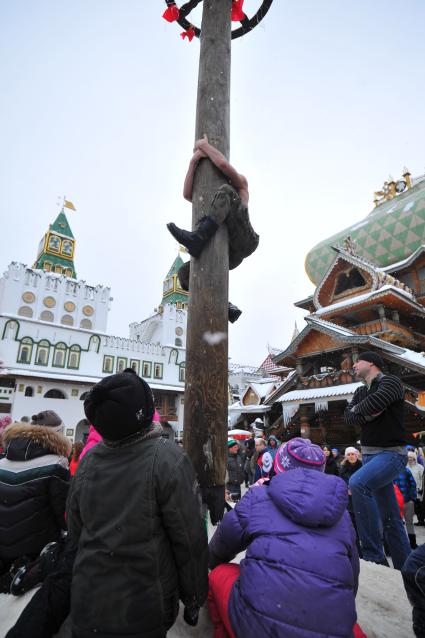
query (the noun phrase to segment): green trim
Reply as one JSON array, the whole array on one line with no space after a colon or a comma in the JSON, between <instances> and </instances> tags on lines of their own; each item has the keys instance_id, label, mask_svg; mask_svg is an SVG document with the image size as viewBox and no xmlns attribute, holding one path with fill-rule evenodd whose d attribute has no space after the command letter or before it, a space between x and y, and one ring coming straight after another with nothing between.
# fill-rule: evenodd
<instances>
[{"instance_id":1,"label":"green trim","mask_svg":"<svg viewBox=\"0 0 425 638\"><path fill-rule=\"evenodd\" d=\"M86 351L90 351L91 343L91 342L93 338L97 338L97 346L96 353L99 353L101 342L100 336L96 334L94 334L89 338L88 347Z\"/></svg>"},{"instance_id":2,"label":"green trim","mask_svg":"<svg viewBox=\"0 0 425 638\"><path fill-rule=\"evenodd\" d=\"M155 363L154 361L154 379L162 379L163 377L163 364L161 363ZM160 376L158 375L156 375L156 366L159 366L160 368Z\"/></svg>"},{"instance_id":3,"label":"green trim","mask_svg":"<svg viewBox=\"0 0 425 638\"><path fill-rule=\"evenodd\" d=\"M22 340L21 342L18 350L17 363L21 363L30 364L32 359L33 350L34 344L22 343ZM22 360L22 350L25 346L25 348L30 348L29 355L29 359L27 360Z\"/></svg>"},{"instance_id":4,"label":"green trim","mask_svg":"<svg viewBox=\"0 0 425 638\"><path fill-rule=\"evenodd\" d=\"M65 365L67 357L67 347L65 343L64 342L60 342L54 346L54 348L52 360L52 367L61 368L65 368ZM55 364L55 357L57 352L62 352L64 356L63 357L63 365ZM59 348L59 346L64 346L63 348Z\"/></svg>"},{"instance_id":5,"label":"green trim","mask_svg":"<svg viewBox=\"0 0 425 638\"><path fill-rule=\"evenodd\" d=\"M20 324L19 320L15 319L11 319L7 320L4 326L3 334L2 336L2 340L4 340L8 324L12 322L16 322L18 324L18 328L15 335L15 339L13 340L17 341L20 328Z\"/></svg>"},{"instance_id":6,"label":"green trim","mask_svg":"<svg viewBox=\"0 0 425 638\"><path fill-rule=\"evenodd\" d=\"M34 363L34 365L43 366L48 366L49 364L50 352L51 345L49 341L44 339L42 339L37 345L36 353ZM46 351L47 349L47 355L46 362L39 362L38 360L38 356L41 351ZM50 345L45 345L44 343L40 343L44 341Z\"/></svg>"},{"instance_id":7,"label":"green trim","mask_svg":"<svg viewBox=\"0 0 425 638\"><path fill-rule=\"evenodd\" d=\"M80 366L81 351L82 351L81 347L79 345L75 344L71 346L70 347L68 353L67 364L67 368L70 369L78 370ZM78 354L78 362L76 366L70 365L70 361L73 354Z\"/></svg>"},{"instance_id":8,"label":"green trim","mask_svg":"<svg viewBox=\"0 0 425 638\"><path fill-rule=\"evenodd\" d=\"M179 365L178 361L179 355L179 351L175 348L171 348L170 351L168 363L169 365L171 361L171 356L174 351L176 354L176 358L175 365Z\"/></svg>"},{"instance_id":9,"label":"green trim","mask_svg":"<svg viewBox=\"0 0 425 638\"><path fill-rule=\"evenodd\" d=\"M185 363L187 362L181 362L179 365L179 381L181 382L185 382ZM181 378L182 374L182 370L183 372L184 370L183 375L184 378Z\"/></svg>"},{"instance_id":10,"label":"green trim","mask_svg":"<svg viewBox=\"0 0 425 638\"><path fill-rule=\"evenodd\" d=\"M103 360L103 365L102 372L105 373L112 374L113 372L114 367L115 363L115 356L111 355L104 355ZM112 361L111 369L109 370L105 369L105 360L106 358L110 358Z\"/></svg>"},{"instance_id":11,"label":"green trim","mask_svg":"<svg viewBox=\"0 0 425 638\"><path fill-rule=\"evenodd\" d=\"M143 360L142 365L142 372L141 376L143 377L150 378L152 377L152 362ZM149 374L145 374L144 371L145 364L147 364L149 367Z\"/></svg>"},{"instance_id":12,"label":"green trim","mask_svg":"<svg viewBox=\"0 0 425 638\"><path fill-rule=\"evenodd\" d=\"M130 367L134 369L133 366L134 362L136 364L136 368L135 372L139 375L140 369L140 360L134 359L130 359Z\"/></svg>"},{"instance_id":13,"label":"green trim","mask_svg":"<svg viewBox=\"0 0 425 638\"><path fill-rule=\"evenodd\" d=\"M122 372L126 367L127 369L127 363L128 359L125 357L118 357L117 355L117 362L116 369L116 373ZM122 370L119 370L120 362L125 362L122 368Z\"/></svg>"}]
</instances>

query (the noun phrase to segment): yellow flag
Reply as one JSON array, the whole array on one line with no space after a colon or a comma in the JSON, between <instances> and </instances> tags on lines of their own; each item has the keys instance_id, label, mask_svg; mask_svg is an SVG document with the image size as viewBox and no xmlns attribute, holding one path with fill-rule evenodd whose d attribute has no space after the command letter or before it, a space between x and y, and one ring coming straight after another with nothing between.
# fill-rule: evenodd
<instances>
[{"instance_id":1,"label":"yellow flag","mask_svg":"<svg viewBox=\"0 0 425 638\"><path fill-rule=\"evenodd\" d=\"M76 211L76 209L74 205L71 201L65 199L64 202L63 206L69 209Z\"/></svg>"}]
</instances>

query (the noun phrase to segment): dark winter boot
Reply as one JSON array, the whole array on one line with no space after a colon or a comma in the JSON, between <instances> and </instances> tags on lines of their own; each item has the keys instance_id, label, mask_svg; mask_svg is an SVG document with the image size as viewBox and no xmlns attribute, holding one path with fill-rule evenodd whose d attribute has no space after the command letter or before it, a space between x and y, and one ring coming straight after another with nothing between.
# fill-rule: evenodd
<instances>
[{"instance_id":1,"label":"dark winter boot","mask_svg":"<svg viewBox=\"0 0 425 638\"><path fill-rule=\"evenodd\" d=\"M197 224L196 230L192 232L178 228L174 223L168 223L167 226L168 230L179 243L186 247L190 255L196 258L200 256L204 247L210 238L214 235L218 228L217 223L208 215L201 218Z\"/></svg>"},{"instance_id":2,"label":"dark winter boot","mask_svg":"<svg viewBox=\"0 0 425 638\"><path fill-rule=\"evenodd\" d=\"M233 323L236 322L242 313L242 311L236 306L230 302L229 301L228 308L228 318L229 322Z\"/></svg>"},{"instance_id":3,"label":"dark winter boot","mask_svg":"<svg viewBox=\"0 0 425 638\"><path fill-rule=\"evenodd\" d=\"M410 544L411 549L416 549L418 546L416 540L416 535L414 534L408 534L408 536Z\"/></svg>"}]
</instances>

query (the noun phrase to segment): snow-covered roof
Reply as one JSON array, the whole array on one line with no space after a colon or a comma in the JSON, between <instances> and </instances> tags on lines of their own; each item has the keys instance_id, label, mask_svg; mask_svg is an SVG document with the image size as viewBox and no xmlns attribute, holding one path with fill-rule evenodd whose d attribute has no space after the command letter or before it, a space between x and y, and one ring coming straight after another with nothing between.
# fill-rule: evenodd
<instances>
[{"instance_id":1,"label":"snow-covered roof","mask_svg":"<svg viewBox=\"0 0 425 638\"><path fill-rule=\"evenodd\" d=\"M358 334L353 331L349 329L334 323L333 322L318 318L314 316L309 316L305 317L306 322L311 325L322 326L322 327L330 329L335 332L342 336L352 336Z\"/></svg>"},{"instance_id":2,"label":"snow-covered roof","mask_svg":"<svg viewBox=\"0 0 425 638\"><path fill-rule=\"evenodd\" d=\"M414 262L421 252L425 251L425 245L421 245L408 257L398 262L396 262L387 266L382 269L386 272L392 272L400 269L409 265Z\"/></svg>"},{"instance_id":3,"label":"snow-covered roof","mask_svg":"<svg viewBox=\"0 0 425 638\"><path fill-rule=\"evenodd\" d=\"M390 292L397 294L403 295L408 301L416 306L423 311L425 309L417 303L411 293L400 288L388 284L375 291L370 291L366 293L345 299L334 304L316 310L313 316L318 315L326 314L335 310L350 306L352 306L369 299L373 297L377 297L385 293Z\"/></svg>"},{"instance_id":4,"label":"snow-covered roof","mask_svg":"<svg viewBox=\"0 0 425 638\"><path fill-rule=\"evenodd\" d=\"M271 381L264 383L257 383L259 382L251 383L250 385L258 395L262 398L266 397L269 394L273 387L275 387L276 383L274 382L269 382Z\"/></svg>"},{"instance_id":5,"label":"snow-covered roof","mask_svg":"<svg viewBox=\"0 0 425 638\"><path fill-rule=\"evenodd\" d=\"M229 413L249 414L250 413L264 413L270 411L271 407L267 405L249 405L245 406L240 403L241 402L237 402L233 404L228 408Z\"/></svg>"},{"instance_id":6,"label":"snow-covered roof","mask_svg":"<svg viewBox=\"0 0 425 638\"><path fill-rule=\"evenodd\" d=\"M421 352L422 353L418 353L416 352L411 350L405 349L405 352L399 356L403 359L412 363L416 363L425 368L425 354Z\"/></svg>"},{"instance_id":7,"label":"snow-covered roof","mask_svg":"<svg viewBox=\"0 0 425 638\"><path fill-rule=\"evenodd\" d=\"M283 403L291 402L304 403L308 403L313 401L316 399L326 398L330 400L335 396L335 400L339 400L342 398L351 398L357 388L361 386L362 382L345 384L321 388L317 388L302 390L294 390L283 395L276 401Z\"/></svg>"}]
</instances>

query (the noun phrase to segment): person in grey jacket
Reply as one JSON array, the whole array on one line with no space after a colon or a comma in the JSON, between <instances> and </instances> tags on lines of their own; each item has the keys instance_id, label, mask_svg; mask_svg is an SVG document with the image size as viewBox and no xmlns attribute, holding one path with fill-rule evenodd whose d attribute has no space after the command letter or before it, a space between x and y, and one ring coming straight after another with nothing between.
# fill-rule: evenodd
<instances>
[{"instance_id":1,"label":"person in grey jacket","mask_svg":"<svg viewBox=\"0 0 425 638\"><path fill-rule=\"evenodd\" d=\"M72 485L68 503L68 524L70 537L77 549L73 572L71 595L71 618L73 638L109 638L116 636L131 638L164 638L177 617L180 598L185 606L185 621L196 625L198 610L206 598L208 589L207 538L203 521L197 483L191 461L181 448L163 438L161 424L152 424L154 409L152 393L147 383L134 373L126 372L103 378L91 391L84 404L86 416L104 440L90 450L80 463Z\"/></svg>"},{"instance_id":2,"label":"person in grey jacket","mask_svg":"<svg viewBox=\"0 0 425 638\"><path fill-rule=\"evenodd\" d=\"M241 485L244 481L245 477L244 468L245 460L239 449L239 446L237 441L233 439L228 439L228 450L227 473L228 477L226 485L226 489L232 496L233 500L239 500L241 497Z\"/></svg>"}]
</instances>

